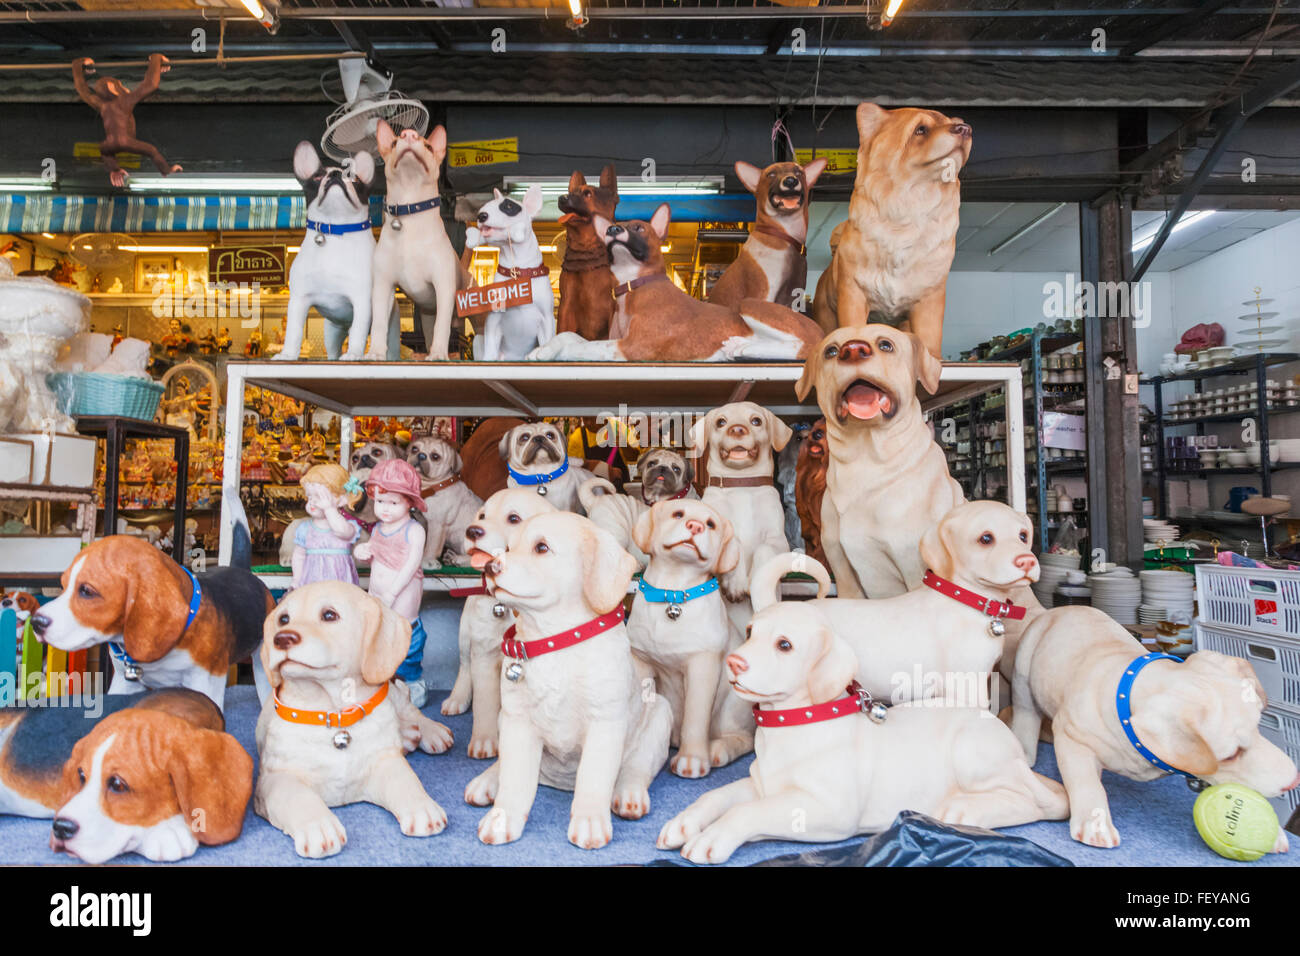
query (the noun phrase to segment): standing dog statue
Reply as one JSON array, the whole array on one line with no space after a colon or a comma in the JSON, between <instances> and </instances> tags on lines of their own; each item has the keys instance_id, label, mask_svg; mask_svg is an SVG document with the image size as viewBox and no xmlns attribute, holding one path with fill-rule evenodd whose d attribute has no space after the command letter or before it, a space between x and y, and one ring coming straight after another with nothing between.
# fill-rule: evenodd
<instances>
[{"instance_id":1,"label":"standing dog statue","mask_svg":"<svg viewBox=\"0 0 1300 956\"><path fill-rule=\"evenodd\" d=\"M813 305L815 318L824 331L882 321L915 333L930 354L940 358L947 276L954 256L960 204L959 173L972 151L972 126L932 110L910 108L886 110L869 102L857 107L857 123L860 139L856 179L847 222L829 267L819 281Z\"/></svg>"},{"instance_id":2,"label":"standing dog statue","mask_svg":"<svg viewBox=\"0 0 1300 956\"><path fill-rule=\"evenodd\" d=\"M918 549L920 534L965 498L958 483L951 478L943 451L934 441L923 418L915 387L917 380L932 394L938 387L942 365L913 335L884 324L839 328L809 357L795 390L801 402L814 387L826 424L829 452L823 501L821 541L841 597L890 597L919 586L925 571Z\"/></svg>"},{"instance_id":3,"label":"standing dog statue","mask_svg":"<svg viewBox=\"0 0 1300 956\"><path fill-rule=\"evenodd\" d=\"M565 226L566 242L560 277L560 299L557 329L562 332L573 332L588 340L608 339L614 311L613 290L616 283L610 267L604 236L596 231L592 217L599 215L609 222L614 220L619 198L615 170L611 163L602 170L598 185L589 185L580 171L572 173L567 194L559 198L558 205L562 215L559 221Z\"/></svg>"},{"instance_id":4,"label":"standing dog statue","mask_svg":"<svg viewBox=\"0 0 1300 956\"><path fill-rule=\"evenodd\" d=\"M483 361L506 361L524 359L535 347L546 343L554 334L554 302L549 269L545 264L531 223L542 208L541 186L534 184L527 191L521 204L494 189L494 199L480 208L476 220L478 225L467 229L466 246L470 250L486 243L498 247L497 279L512 280L527 279L531 281L531 302L489 313L484 323L482 335L475 338L474 358Z\"/></svg>"},{"instance_id":5,"label":"standing dog statue","mask_svg":"<svg viewBox=\"0 0 1300 956\"><path fill-rule=\"evenodd\" d=\"M737 257L713 286L708 301L735 309L743 299L756 299L779 303L802 312L806 296L807 263L806 244L811 189L827 165L827 159L814 159L805 168L794 162L773 163L763 170L743 161L735 164L736 173L747 189L757 197L757 207L755 225Z\"/></svg>"},{"instance_id":6,"label":"standing dog statue","mask_svg":"<svg viewBox=\"0 0 1300 956\"><path fill-rule=\"evenodd\" d=\"M414 437L407 448L407 460L420 474L422 485L421 493L426 506L426 543L422 566L433 571L445 562L462 566L468 561L463 546L465 531L482 505L482 500L469 489L460 476L461 459L456 449L448 441L429 435Z\"/></svg>"},{"instance_id":7,"label":"standing dog statue","mask_svg":"<svg viewBox=\"0 0 1300 956\"><path fill-rule=\"evenodd\" d=\"M350 170L335 166L323 167L314 144L303 140L294 151L294 172L303 188L306 200L307 232L289 273L289 298L284 344L274 360L297 360L301 354L308 313L313 306L324 318L325 352L330 359L361 359L371 327L371 296L373 261L376 245L371 224L368 198L375 171L373 158L366 151L354 154ZM396 300L387 304L389 318L385 357L395 361L400 353ZM349 348L342 352L345 339Z\"/></svg>"},{"instance_id":8,"label":"standing dog statue","mask_svg":"<svg viewBox=\"0 0 1300 956\"><path fill-rule=\"evenodd\" d=\"M425 139L409 128L398 135L381 119L376 130L378 148L385 167L386 189L384 222L375 255L372 301L372 336L367 358L384 359L378 343L387 342L394 291L399 287L417 307L429 359L449 359L449 341L455 308L455 292L470 285L470 277L451 244L440 211L439 177L447 146L446 130L439 124Z\"/></svg>"},{"instance_id":9,"label":"standing dog statue","mask_svg":"<svg viewBox=\"0 0 1300 956\"><path fill-rule=\"evenodd\" d=\"M699 301L677 287L667 274L660 245L670 223L671 209L666 203L659 206L650 222L636 220L614 225L599 215L594 219L598 233L604 234L617 284L614 293L617 303L610 341L587 341L575 333L563 332L530 355L530 359L568 361L727 361L741 359L791 360L804 357L820 338L820 331L811 320L779 304L746 299L733 309Z\"/></svg>"}]
</instances>

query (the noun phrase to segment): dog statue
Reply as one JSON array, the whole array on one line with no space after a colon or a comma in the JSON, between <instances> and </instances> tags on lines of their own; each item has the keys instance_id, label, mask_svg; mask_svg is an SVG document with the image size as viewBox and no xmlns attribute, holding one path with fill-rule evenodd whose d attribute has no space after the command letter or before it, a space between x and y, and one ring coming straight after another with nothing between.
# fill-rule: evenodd
<instances>
[{"instance_id":1,"label":"dog statue","mask_svg":"<svg viewBox=\"0 0 1300 956\"><path fill-rule=\"evenodd\" d=\"M549 269L545 264L531 222L542 209L541 187L535 184L526 191L522 204L494 189L494 199L481 207L476 218L478 225L467 230L466 249L472 249L484 244L496 245L499 250L497 276L507 280L531 279L531 302L487 314L482 334L474 339L474 359L484 361L507 361L523 359L536 347L546 343L555 334L554 301Z\"/></svg>"},{"instance_id":2,"label":"dog statue","mask_svg":"<svg viewBox=\"0 0 1300 956\"><path fill-rule=\"evenodd\" d=\"M372 298L372 336L367 358L384 359L378 344L388 340L389 316L395 290L399 288L416 304L429 360L448 360L456 291L470 286L470 276L451 244L440 211L439 177L447 146L446 130L439 124L425 139L409 128L398 135L381 119L375 129L378 148L386 170L385 218L376 249Z\"/></svg>"},{"instance_id":3,"label":"dog statue","mask_svg":"<svg viewBox=\"0 0 1300 956\"><path fill-rule=\"evenodd\" d=\"M566 443L560 431L555 425L545 422L534 422L516 426L501 437L498 448L500 458L508 464L508 488L525 487L548 499L557 509L585 514L578 493L579 486L597 477L585 468L582 459L568 456Z\"/></svg>"},{"instance_id":4,"label":"dog statue","mask_svg":"<svg viewBox=\"0 0 1300 956\"><path fill-rule=\"evenodd\" d=\"M614 220L619 198L615 170L611 163L602 170L598 185L589 185L580 171L572 173L567 194L559 198L558 205L562 215L559 221L565 226L566 242L560 277L560 298L557 331L576 333L589 341L608 338L614 311L613 290L616 283L611 269L603 235L597 233L592 217L598 215L609 221Z\"/></svg>"},{"instance_id":5,"label":"dog statue","mask_svg":"<svg viewBox=\"0 0 1300 956\"><path fill-rule=\"evenodd\" d=\"M825 418L820 418L815 422L804 437L799 448L795 482L796 508L799 520L804 551L812 558L824 564L826 559L821 543L821 510L826 487L826 476L828 456Z\"/></svg>"},{"instance_id":6,"label":"dog statue","mask_svg":"<svg viewBox=\"0 0 1300 956\"><path fill-rule=\"evenodd\" d=\"M349 170L336 166L324 167L313 143L301 141L294 152L294 171L305 192L307 231L289 273L289 299L284 343L274 360L297 360L301 354L308 312L313 306L324 318L325 351L329 359L359 359L364 355L371 324L372 269L376 243L371 225L368 199L375 172L374 159L365 151L353 155ZM395 300L388 304L389 316L385 358L398 359L400 324ZM349 348L342 352L345 339Z\"/></svg>"},{"instance_id":7,"label":"dog statue","mask_svg":"<svg viewBox=\"0 0 1300 956\"><path fill-rule=\"evenodd\" d=\"M421 475L423 499L426 505L425 519L427 526L423 568L439 569L444 562L463 566L469 561L463 545L465 530L472 522L483 502L465 483L460 475L461 457L451 443L431 435L421 435L413 438L408 447L406 459Z\"/></svg>"},{"instance_id":8,"label":"dog statue","mask_svg":"<svg viewBox=\"0 0 1300 956\"><path fill-rule=\"evenodd\" d=\"M847 221L828 270L820 277L813 305L816 320L825 333L840 327L882 322L913 332L936 359L941 356L946 280L954 255L960 203L959 173L972 151L972 126L932 110L910 108L886 110L869 102L857 106L857 123L860 139L856 179Z\"/></svg>"},{"instance_id":9,"label":"dog statue","mask_svg":"<svg viewBox=\"0 0 1300 956\"><path fill-rule=\"evenodd\" d=\"M744 359L791 360L804 357L821 336L813 321L779 304L745 299L735 310L693 299L668 277L660 246L670 223L671 211L667 203L660 205L649 222L638 220L614 224L600 216L593 218L598 232L604 234L617 284L614 293L618 303L609 341L587 341L575 333L563 332L531 354L528 358L555 361L726 361Z\"/></svg>"},{"instance_id":10,"label":"dog statue","mask_svg":"<svg viewBox=\"0 0 1300 956\"><path fill-rule=\"evenodd\" d=\"M739 254L713 286L708 297L710 302L732 308L737 308L742 300L753 299L781 303L803 313L807 278L806 244L811 189L827 165L827 159L814 159L805 168L794 162L773 163L763 170L742 161L735 164L736 175L757 200L756 221Z\"/></svg>"}]
</instances>

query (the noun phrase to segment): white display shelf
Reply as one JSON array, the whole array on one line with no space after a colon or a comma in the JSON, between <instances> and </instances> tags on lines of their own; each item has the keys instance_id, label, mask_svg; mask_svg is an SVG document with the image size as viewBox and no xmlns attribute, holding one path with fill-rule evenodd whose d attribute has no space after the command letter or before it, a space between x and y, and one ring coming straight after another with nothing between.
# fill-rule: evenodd
<instances>
[{"instance_id":1,"label":"white display shelf","mask_svg":"<svg viewBox=\"0 0 1300 956\"><path fill-rule=\"evenodd\" d=\"M731 401L751 400L782 416L820 416L816 404L797 402L793 388L802 371L802 363L712 363L374 362L284 361L230 361L227 365L227 409L241 409L246 384L283 394L338 413L342 418L341 459L350 456L353 416L419 415L555 417L635 414L699 414ZM1017 363L945 363L938 392L923 401L923 409L948 405L1000 387L1006 390L1009 501L1017 510L1025 510L1023 395L1020 369ZM219 563L229 564L234 515L227 502L238 498L242 445L242 414L227 414Z\"/></svg>"}]
</instances>

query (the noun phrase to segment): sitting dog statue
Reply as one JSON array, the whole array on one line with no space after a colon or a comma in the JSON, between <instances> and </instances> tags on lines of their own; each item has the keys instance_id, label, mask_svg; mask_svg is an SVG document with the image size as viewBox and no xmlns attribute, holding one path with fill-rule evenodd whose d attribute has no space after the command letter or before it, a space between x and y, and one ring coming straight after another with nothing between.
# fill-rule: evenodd
<instances>
[{"instance_id":1,"label":"sitting dog statue","mask_svg":"<svg viewBox=\"0 0 1300 956\"><path fill-rule=\"evenodd\" d=\"M453 744L450 730L424 716L411 705L405 685L392 677L410 649L410 623L354 584L324 580L292 590L266 618L260 659L275 691L264 705L255 731L260 763L253 809L293 839L297 854L315 859L339 853L347 841L346 830L329 808L362 801L374 803L392 812L405 836L431 836L444 830L447 815L427 794L404 755L414 742L427 753L443 753Z\"/></svg>"},{"instance_id":2,"label":"sitting dog statue","mask_svg":"<svg viewBox=\"0 0 1300 956\"><path fill-rule=\"evenodd\" d=\"M484 244L498 247L497 280L531 280L531 302L488 313L483 331L474 341L474 358L483 361L523 360L534 348L549 341L555 332L554 301L549 269L545 264L531 222L542 209L542 188L534 183L527 191L521 204L494 189L494 199L480 208L476 219L477 225L467 229L466 247L472 249Z\"/></svg>"},{"instance_id":3,"label":"sitting dog statue","mask_svg":"<svg viewBox=\"0 0 1300 956\"><path fill-rule=\"evenodd\" d=\"M681 849L682 856L695 863L723 863L744 843L765 838L825 843L886 829L901 810L914 810L952 824L990 828L1012 827L1044 819L1063 819L1070 814L1065 792L1058 782L1032 772L1006 725L977 709L913 703L883 709L853 682L857 662L851 648L836 635L821 610L790 602L768 607L754 616L747 641L726 659L733 691L754 707L756 755L747 777L705 794L662 827L657 844L660 849Z\"/></svg>"},{"instance_id":4,"label":"sitting dog statue","mask_svg":"<svg viewBox=\"0 0 1300 956\"><path fill-rule=\"evenodd\" d=\"M423 499L426 505L426 544L422 567L432 570L440 568L444 562L460 566L467 564L468 554L463 548L465 532L484 502L468 488L460 476L461 457L451 443L431 435L414 436L407 449L407 460L421 476Z\"/></svg>"},{"instance_id":5,"label":"sitting dog statue","mask_svg":"<svg viewBox=\"0 0 1300 956\"><path fill-rule=\"evenodd\" d=\"M307 205L307 233L290 269L286 328L283 348L273 357L277 360L297 360L301 354L308 313L313 306L324 319L325 350L329 359L360 359L365 352L371 324L372 269L376 244L370 219L369 188L375 176L375 163L368 152L355 153L348 169L336 166L324 167L313 143L302 141L294 151L294 172L303 188ZM397 306L395 300L388 304L387 343L372 350L393 361L399 357ZM349 345L345 354L342 348L345 339Z\"/></svg>"},{"instance_id":6,"label":"sitting dog statue","mask_svg":"<svg viewBox=\"0 0 1300 956\"><path fill-rule=\"evenodd\" d=\"M626 819L640 819L650 811L649 784L667 759L673 717L666 699L654 691L653 671L634 657L623 620L623 601L636 564L611 536L584 517L568 513L538 514L516 527L506 551L487 564L485 571L492 594L516 614L514 627L502 645L507 659L501 684L500 759L466 787L466 801L474 805L495 804L479 823L478 838L489 845L513 842L522 836L539 784L574 791L567 839L582 849L598 849L613 839L611 811Z\"/></svg>"},{"instance_id":7,"label":"sitting dog statue","mask_svg":"<svg viewBox=\"0 0 1300 956\"><path fill-rule=\"evenodd\" d=\"M498 448L501 459L508 463L508 487L525 487L548 499L557 509L583 513L578 491L579 486L596 477L583 467L583 459L568 456L566 444L560 431L556 426L546 422L535 422L516 426L502 436Z\"/></svg>"},{"instance_id":8,"label":"sitting dog statue","mask_svg":"<svg viewBox=\"0 0 1300 956\"><path fill-rule=\"evenodd\" d=\"M946 281L954 256L960 205L959 172L970 156L973 129L967 123L932 110L909 108L886 110L870 102L858 105L856 116L860 140L856 178L847 221L829 267L819 281L813 305L816 319L823 332L878 321L911 331L934 357L941 358Z\"/></svg>"},{"instance_id":9,"label":"sitting dog statue","mask_svg":"<svg viewBox=\"0 0 1300 956\"><path fill-rule=\"evenodd\" d=\"M819 158L802 167L796 162L773 163L762 170L744 161L735 163L735 170L743 185L756 196L757 206L755 223L737 258L731 263L709 292L708 301L735 309L744 299L755 299L778 303L805 312L807 271L806 244L811 189L827 165L827 159Z\"/></svg>"},{"instance_id":10,"label":"sitting dog statue","mask_svg":"<svg viewBox=\"0 0 1300 956\"><path fill-rule=\"evenodd\" d=\"M693 489L694 469L691 461L675 451L664 448L643 452L637 462L640 489L637 495L620 494L611 483L598 477L579 486L578 493L583 509L594 522L615 536L621 546L635 557L643 569L648 557L635 545L632 532L638 520L658 501L698 497Z\"/></svg>"},{"instance_id":11,"label":"sitting dog statue","mask_svg":"<svg viewBox=\"0 0 1300 956\"><path fill-rule=\"evenodd\" d=\"M383 359L381 344L389 337L389 316L395 290L399 287L417 307L429 359L448 359L456 292L470 285L470 277L451 244L441 214L439 184L441 166L446 155L447 137L444 127L436 126L425 139L409 128L398 136L382 118L375 129L378 149L385 166L386 195L384 207L385 219L374 255L371 346L366 358Z\"/></svg>"},{"instance_id":12,"label":"sitting dog statue","mask_svg":"<svg viewBox=\"0 0 1300 956\"><path fill-rule=\"evenodd\" d=\"M582 172L576 170L571 176L568 193L559 198L560 221L565 227L565 246L559 284L560 298L557 326L558 331L575 333L587 340L608 339L614 311L613 291L616 283L611 269L603 235L597 233L592 218L598 215L609 221L614 220L619 197L614 165L604 166L597 185L588 184Z\"/></svg>"},{"instance_id":13,"label":"sitting dog statue","mask_svg":"<svg viewBox=\"0 0 1300 956\"><path fill-rule=\"evenodd\" d=\"M1118 846L1121 838L1113 823L1101 777L1103 769L1142 782L1175 772L1213 784L1237 782L1273 798L1300 785L1297 766L1285 752L1259 734L1259 719L1268 701L1249 661L1206 650L1193 653L1184 662L1150 652L1107 614L1091 607L1066 606L1043 611L1025 630L1017 651L1012 689L1012 727L1030 761L1036 760L1042 719L1050 718L1057 765L1070 800L1070 834L1076 840L1102 849ZM1289 845L1285 831L1280 829L1272 852L1286 852Z\"/></svg>"},{"instance_id":14,"label":"sitting dog statue","mask_svg":"<svg viewBox=\"0 0 1300 956\"><path fill-rule=\"evenodd\" d=\"M795 487L796 505L804 551L818 562L825 564L827 560L821 545L821 510L826 487L826 475L828 454L825 419L821 418L814 423L801 442L796 468Z\"/></svg>"},{"instance_id":15,"label":"sitting dog statue","mask_svg":"<svg viewBox=\"0 0 1300 956\"><path fill-rule=\"evenodd\" d=\"M728 361L742 359L790 360L803 358L821 337L814 321L780 304L746 299L733 309L699 301L675 285L668 276L661 249L672 215L667 203L660 205L649 222L638 220L615 224L597 215L594 220L598 233L604 234L617 284L614 293L617 303L609 341L589 341L572 332L560 333L528 356L533 359L555 361Z\"/></svg>"}]
</instances>

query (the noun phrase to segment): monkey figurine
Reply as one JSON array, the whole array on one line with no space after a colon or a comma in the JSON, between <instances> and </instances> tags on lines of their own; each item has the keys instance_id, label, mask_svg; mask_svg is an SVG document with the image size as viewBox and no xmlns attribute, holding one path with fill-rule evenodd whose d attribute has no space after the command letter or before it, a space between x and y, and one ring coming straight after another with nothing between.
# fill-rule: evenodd
<instances>
[{"instance_id":1,"label":"monkey figurine","mask_svg":"<svg viewBox=\"0 0 1300 956\"><path fill-rule=\"evenodd\" d=\"M145 77L133 91L116 78L100 77L92 90L86 82L86 69L95 65L91 58L79 58L72 63L75 88L81 98L99 112L106 136L99 148L104 166L108 169L112 184L119 188L127 183L128 174L117 162L116 155L121 152L133 152L148 156L162 175L181 172L183 167L168 162L158 148L137 138L133 112L135 105L158 89L162 72L171 69L167 57L161 54L151 54Z\"/></svg>"}]
</instances>

